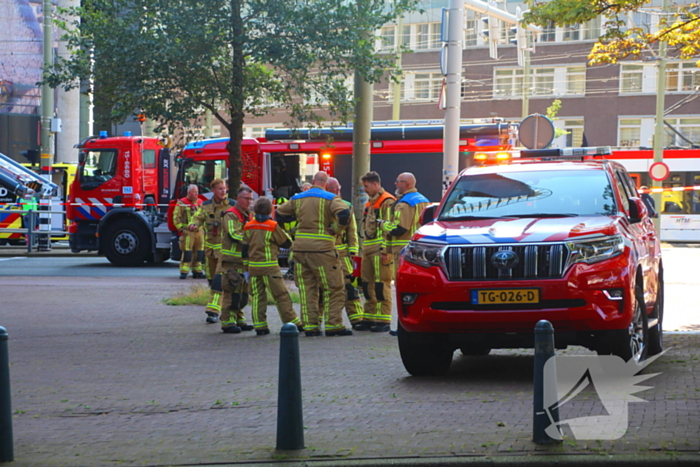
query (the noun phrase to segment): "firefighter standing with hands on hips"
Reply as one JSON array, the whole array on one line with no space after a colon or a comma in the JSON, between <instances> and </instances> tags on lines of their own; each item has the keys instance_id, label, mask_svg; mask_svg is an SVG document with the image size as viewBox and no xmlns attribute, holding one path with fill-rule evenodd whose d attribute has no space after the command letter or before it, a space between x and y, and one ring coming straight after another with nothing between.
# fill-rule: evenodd
<instances>
[{"instance_id":1,"label":"firefighter standing with hands on hips","mask_svg":"<svg viewBox=\"0 0 700 467\"><path fill-rule=\"evenodd\" d=\"M345 310L349 320L353 326L362 322L363 316L363 310L359 294L353 283L354 257L357 256L359 243L358 240L356 219L350 202L342 200L350 210L350 218L347 227L335 226L333 228L336 233L336 245L344 277L346 299L345 300ZM340 198L341 186L336 177L330 177L327 185L326 190ZM327 307L327 302L324 302L324 307Z\"/></svg>"},{"instance_id":2,"label":"firefighter standing with hands on hips","mask_svg":"<svg viewBox=\"0 0 700 467\"><path fill-rule=\"evenodd\" d=\"M272 203L267 197L259 197L254 206L255 218L245 224L242 243L242 257L244 261L248 260L248 268L252 298L252 305L253 325L258 336L271 334L267 320L268 291L270 291L276 303L282 322L295 324L299 330L303 332L303 325L293 309L291 298L283 280L281 271L278 263L279 249L291 247L291 239L271 216L272 212Z\"/></svg>"},{"instance_id":3,"label":"firefighter standing with hands on hips","mask_svg":"<svg viewBox=\"0 0 700 467\"><path fill-rule=\"evenodd\" d=\"M364 175L361 179L369 200L366 204L362 221L361 234L363 238L362 251L362 265L361 272L362 286L366 300L365 303L363 321L353 326L354 330L377 332L386 332L390 331L392 305L391 284L393 273L393 258L387 242L388 234L384 226L391 218L391 208L396 198L381 187L381 179L377 172L371 171Z\"/></svg>"},{"instance_id":4,"label":"firefighter standing with hands on hips","mask_svg":"<svg viewBox=\"0 0 700 467\"><path fill-rule=\"evenodd\" d=\"M202 263L204 260L204 236L203 231L200 227L191 232L188 227L192 222L193 217L200 207L202 203L198 196L199 192L197 185L192 184L188 186L187 196L179 200L173 212L173 222L180 235L179 242L180 249L182 254L180 264L180 279L186 279L191 270L194 279L204 278Z\"/></svg>"},{"instance_id":5,"label":"firefighter standing with hands on hips","mask_svg":"<svg viewBox=\"0 0 700 467\"><path fill-rule=\"evenodd\" d=\"M319 288L324 294L324 303L328 303L328 314L325 318L325 336L343 336L352 335L352 330L346 329L343 323L342 310L345 299L343 275L335 246L335 237L330 227L335 222L342 226L347 226L350 216L350 210L341 199L325 190L328 182L328 175L324 172L317 172L313 178L313 186L307 191L294 195L291 200L277 208L276 219L281 223L293 218L298 221L292 248L292 256L295 263L295 279L299 288L301 297L301 318L304 324L305 335L309 337L321 335L319 319Z\"/></svg>"}]
</instances>

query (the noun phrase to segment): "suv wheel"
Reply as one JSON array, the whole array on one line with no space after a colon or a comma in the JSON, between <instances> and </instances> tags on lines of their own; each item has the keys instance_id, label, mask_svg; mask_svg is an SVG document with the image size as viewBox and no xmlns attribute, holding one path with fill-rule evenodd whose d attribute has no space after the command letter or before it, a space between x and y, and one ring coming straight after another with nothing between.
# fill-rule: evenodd
<instances>
[{"instance_id":1,"label":"suv wheel","mask_svg":"<svg viewBox=\"0 0 700 467\"><path fill-rule=\"evenodd\" d=\"M416 339L399 324L398 327L398 341L401 358L405 368L412 376L431 376L440 375L446 373L451 365L453 355L453 351L450 347L446 339L436 336L432 338L425 336L425 340L421 339Z\"/></svg>"},{"instance_id":2,"label":"suv wheel","mask_svg":"<svg viewBox=\"0 0 700 467\"><path fill-rule=\"evenodd\" d=\"M659 281L657 294L657 298L651 317L657 319L657 324L649 329L649 339L648 356L657 355L663 351L663 331L662 327L664 304L664 293L663 270L660 266L659 275Z\"/></svg>"},{"instance_id":3,"label":"suv wheel","mask_svg":"<svg viewBox=\"0 0 700 467\"><path fill-rule=\"evenodd\" d=\"M627 362L633 358L637 364L646 359L648 348L649 337L648 320L642 291L640 287L635 288L635 306L633 319L626 333L623 334L624 338L619 340L615 345L612 353L620 357Z\"/></svg>"}]
</instances>

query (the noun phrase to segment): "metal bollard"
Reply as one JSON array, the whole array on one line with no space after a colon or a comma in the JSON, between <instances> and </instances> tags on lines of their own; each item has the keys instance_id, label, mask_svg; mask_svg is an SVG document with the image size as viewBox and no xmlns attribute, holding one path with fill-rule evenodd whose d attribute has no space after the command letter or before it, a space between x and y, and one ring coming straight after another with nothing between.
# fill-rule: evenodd
<instances>
[{"instance_id":1,"label":"metal bollard","mask_svg":"<svg viewBox=\"0 0 700 467\"><path fill-rule=\"evenodd\" d=\"M556 372L553 380L544 381L544 373L545 365L549 359L555 356L554 331L552 324L546 320L540 320L535 327L535 331L534 375L534 407L533 430L533 441L537 444L557 444L563 441L560 439L555 439L549 436L545 431L550 425L557 424L559 420L558 408L554 407L547 413L544 406L544 389L545 387L556 392Z\"/></svg>"},{"instance_id":2,"label":"metal bollard","mask_svg":"<svg viewBox=\"0 0 700 467\"><path fill-rule=\"evenodd\" d=\"M34 230L36 226L36 211L30 210L25 215L27 230L27 234L25 239L27 244L27 252L31 254L34 240Z\"/></svg>"},{"instance_id":3,"label":"metal bollard","mask_svg":"<svg viewBox=\"0 0 700 467\"><path fill-rule=\"evenodd\" d=\"M302 397L299 350L299 332L295 324L289 323L282 326L280 349L279 373L278 410L276 450L299 450L304 448Z\"/></svg>"},{"instance_id":4,"label":"metal bollard","mask_svg":"<svg viewBox=\"0 0 700 467\"><path fill-rule=\"evenodd\" d=\"M8 335L6 329L0 325L0 462L10 462L14 460L13 451L12 417L10 384L9 369L8 342Z\"/></svg>"}]
</instances>

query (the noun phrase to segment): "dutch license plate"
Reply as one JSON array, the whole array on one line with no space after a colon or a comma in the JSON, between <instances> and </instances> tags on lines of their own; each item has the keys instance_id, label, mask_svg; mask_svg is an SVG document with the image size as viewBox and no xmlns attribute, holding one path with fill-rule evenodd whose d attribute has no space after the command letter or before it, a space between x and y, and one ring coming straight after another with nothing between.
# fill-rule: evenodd
<instances>
[{"instance_id":1,"label":"dutch license plate","mask_svg":"<svg viewBox=\"0 0 700 467\"><path fill-rule=\"evenodd\" d=\"M539 303L539 289L477 289L471 291L471 304L508 304L531 303Z\"/></svg>"}]
</instances>

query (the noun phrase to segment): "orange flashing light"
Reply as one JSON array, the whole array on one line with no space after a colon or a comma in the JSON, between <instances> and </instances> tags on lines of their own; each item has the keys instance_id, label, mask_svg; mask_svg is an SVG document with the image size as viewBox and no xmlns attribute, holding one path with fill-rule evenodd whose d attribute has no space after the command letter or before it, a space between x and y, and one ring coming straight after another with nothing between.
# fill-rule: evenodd
<instances>
[{"instance_id":1,"label":"orange flashing light","mask_svg":"<svg viewBox=\"0 0 700 467\"><path fill-rule=\"evenodd\" d=\"M322 159L326 160L331 159L331 154L322 154Z\"/></svg>"}]
</instances>

